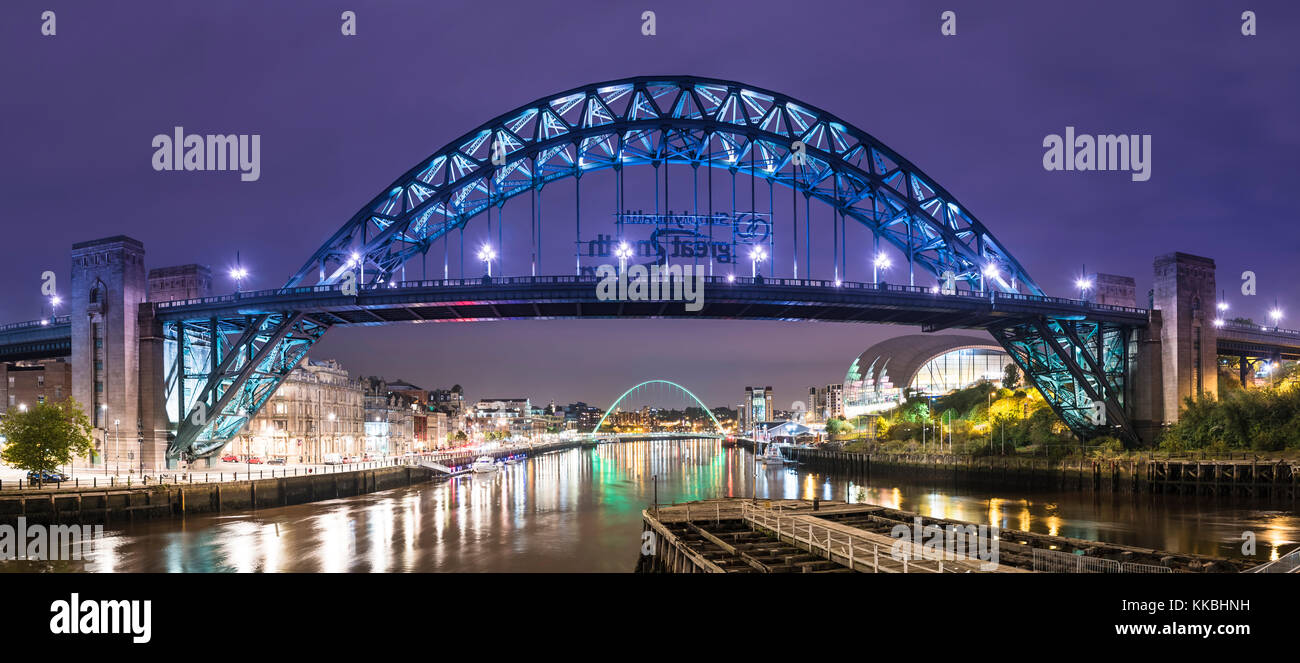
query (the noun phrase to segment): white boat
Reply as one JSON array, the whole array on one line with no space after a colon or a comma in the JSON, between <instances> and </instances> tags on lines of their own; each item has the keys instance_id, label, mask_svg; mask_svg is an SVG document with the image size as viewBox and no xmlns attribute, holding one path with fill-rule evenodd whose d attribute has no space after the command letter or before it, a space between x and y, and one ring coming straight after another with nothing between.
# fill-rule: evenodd
<instances>
[{"instance_id":1,"label":"white boat","mask_svg":"<svg viewBox=\"0 0 1300 663\"><path fill-rule=\"evenodd\" d=\"M489 456L481 456L474 461L471 466L472 471L476 473L483 473L496 471L498 468L493 458Z\"/></svg>"},{"instance_id":2,"label":"white boat","mask_svg":"<svg viewBox=\"0 0 1300 663\"><path fill-rule=\"evenodd\" d=\"M782 456L778 447L774 444L769 444L759 458L759 462L765 464L777 464L782 465L786 463L786 459Z\"/></svg>"}]
</instances>

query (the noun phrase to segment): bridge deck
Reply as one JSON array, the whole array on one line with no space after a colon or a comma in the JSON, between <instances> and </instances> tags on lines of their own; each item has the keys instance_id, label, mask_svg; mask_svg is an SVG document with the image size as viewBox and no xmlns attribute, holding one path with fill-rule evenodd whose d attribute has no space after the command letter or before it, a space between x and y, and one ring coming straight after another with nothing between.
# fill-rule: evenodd
<instances>
[{"instance_id":1,"label":"bridge deck","mask_svg":"<svg viewBox=\"0 0 1300 663\"><path fill-rule=\"evenodd\" d=\"M886 323L916 325L932 330L954 327L978 328L1000 321L1031 316L1074 317L1144 325L1148 317L1145 309L1095 304L1077 300L1004 293L961 291L945 296L932 288L896 285L808 280L705 277L700 310L688 311L684 301L603 301L598 297L596 277L566 277L531 277L402 282L367 288L354 295L345 295L340 286L303 287L155 304L156 316L163 320L193 320L291 310L305 312L321 323L333 326L539 318L615 318L624 317L750 319Z\"/></svg>"}]
</instances>

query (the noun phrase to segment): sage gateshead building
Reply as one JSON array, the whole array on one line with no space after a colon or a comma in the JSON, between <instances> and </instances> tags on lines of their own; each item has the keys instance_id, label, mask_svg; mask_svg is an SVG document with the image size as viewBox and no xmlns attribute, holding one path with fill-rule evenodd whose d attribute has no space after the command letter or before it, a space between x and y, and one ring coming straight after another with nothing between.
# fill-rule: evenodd
<instances>
[{"instance_id":1,"label":"sage gateshead building","mask_svg":"<svg viewBox=\"0 0 1300 663\"><path fill-rule=\"evenodd\" d=\"M893 338L872 346L855 358L846 373L843 392L845 416L849 418L883 411L897 406L908 393L921 396L937 396L972 385L982 380L999 380L1003 377L1006 365L1013 361L992 338L959 335L919 334Z\"/></svg>"}]
</instances>

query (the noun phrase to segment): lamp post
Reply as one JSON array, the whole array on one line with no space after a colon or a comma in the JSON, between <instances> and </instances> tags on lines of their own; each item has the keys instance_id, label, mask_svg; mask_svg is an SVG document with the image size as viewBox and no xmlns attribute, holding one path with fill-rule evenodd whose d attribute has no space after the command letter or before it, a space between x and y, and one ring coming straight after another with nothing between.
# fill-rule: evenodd
<instances>
[{"instance_id":1,"label":"lamp post","mask_svg":"<svg viewBox=\"0 0 1300 663\"><path fill-rule=\"evenodd\" d=\"M116 475L120 473L120 419L115 419L114 424L115 428L114 445L115 469L114 474Z\"/></svg>"},{"instance_id":2,"label":"lamp post","mask_svg":"<svg viewBox=\"0 0 1300 663\"><path fill-rule=\"evenodd\" d=\"M57 295L52 295L50 299L51 311L51 322L57 319L57 309L62 302L61 298Z\"/></svg>"},{"instance_id":3,"label":"lamp post","mask_svg":"<svg viewBox=\"0 0 1300 663\"><path fill-rule=\"evenodd\" d=\"M880 270L885 270L889 268L891 264L889 257L883 252L878 252L873 261L873 284L878 283L878 274Z\"/></svg>"},{"instance_id":4,"label":"lamp post","mask_svg":"<svg viewBox=\"0 0 1300 663\"><path fill-rule=\"evenodd\" d=\"M989 263L982 271L982 276L980 283L981 292L986 292L987 290L986 283L987 279L993 278L997 278L999 271L995 263Z\"/></svg>"},{"instance_id":5,"label":"lamp post","mask_svg":"<svg viewBox=\"0 0 1300 663\"><path fill-rule=\"evenodd\" d=\"M1091 281L1086 278L1079 278L1075 284L1080 292L1080 300L1087 301L1087 291L1092 288L1093 285Z\"/></svg>"},{"instance_id":6,"label":"lamp post","mask_svg":"<svg viewBox=\"0 0 1300 663\"><path fill-rule=\"evenodd\" d=\"M492 260L496 258L496 254L489 244L484 244L480 249L478 253L478 259L486 263L486 275L489 279L492 276L491 269Z\"/></svg>"},{"instance_id":7,"label":"lamp post","mask_svg":"<svg viewBox=\"0 0 1300 663\"><path fill-rule=\"evenodd\" d=\"M1274 331L1278 331L1278 327L1283 314L1282 310L1279 308L1275 298L1275 306L1270 310L1269 315L1273 322L1274 326Z\"/></svg>"},{"instance_id":8,"label":"lamp post","mask_svg":"<svg viewBox=\"0 0 1300 663\"><path fill-rule=\"evenodd\" d=\"M625 242L621 242L617 248L616 246L615 254L619 261L619 267L620 273L626 272L626 263L633 253L631 247Z\"/></svg>"},{"instance_id":9,"label":"lamp post","mask_svg":"<svg viewBox=\"0 0 1300 663\"><path fill-rule=\"evenodd\" d=\"M767 256L766 253L762 247L757 246L751 250L750 254L752 271L751 276L757 278L757 264L765 260Z\"/></svg>"}]
</instances>

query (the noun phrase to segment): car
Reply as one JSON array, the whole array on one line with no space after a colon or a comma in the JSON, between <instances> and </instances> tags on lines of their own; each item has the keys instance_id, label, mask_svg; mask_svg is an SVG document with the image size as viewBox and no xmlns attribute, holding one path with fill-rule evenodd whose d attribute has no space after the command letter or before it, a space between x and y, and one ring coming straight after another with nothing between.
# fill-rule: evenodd
<instances>
[{"instance_id":1,"label":"car","mask_svg":"<svg viewBox=\"0 0 1300 663\"><path fill-rule=\"evenodd\" d=\"M334 453L329 453L324 455L323 463L327 465L337 465L343 463L343 458L340 454Z\"/></svg>"},{"instance_id":2,"label":"car","mask_svg":"<svg viewBox=\"0 0 1300 663\"><path fill-rule=\"evenodd\" d=\"M269 465L282 465L282 466L286 464L286 459L282 457L275 458L267 459L266 464Z\"/></svg>"},{"instance_id":3,"label":"car","mask_svg":"<svg viewBox=\"0 0 1300 663\"><path fill-rule=\"evenodd\" d=\"M245 462L248 464L263 464L263 462L260 458L255 456L252 456L247 458Z\"/></svg>"},{"instance_id":4,"label":"car","mask_svg":"<svg viewBox=\"0 0 1300 663\"><path fill-rule=\"evenodd\" d=\"M219 459L223 462L240 462L237 456L233 454L227 454L223 456Z\"/></svg>"},{"instance_id":5,"label":"car","mask_svg":"<svg viewBox=\"0 0 1300 663\"><path fill-rule=\"evenodd\" d=\"M33 470L28 473L27 477L29 481L35 481L45 483L59 483L68 481L69 477L57 471L37 471Z\"/></svg>"}]
</instances>

